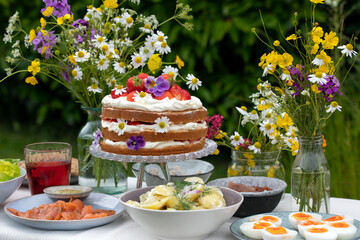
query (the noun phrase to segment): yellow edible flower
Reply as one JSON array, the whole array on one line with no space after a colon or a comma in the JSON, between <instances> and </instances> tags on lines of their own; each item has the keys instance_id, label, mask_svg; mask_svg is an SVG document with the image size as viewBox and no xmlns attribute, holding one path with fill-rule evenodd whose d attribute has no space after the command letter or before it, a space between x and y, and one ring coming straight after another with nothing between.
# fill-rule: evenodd
<instances>
[{"instance_id":1,"label":"yellow edible flower","mask_svg":"<svg viewBox=\"0 0 360 240\"><path fill-rule=\"evenodd\" d=\"M149 59L147 64L150 71L153 71L151 72L155 73L155 70L159 70L159 68L160 68L162 64L162 60L159 56L161 55L159 54L153 54Z\"/></svg>"},{"instance_id":2,"label":"yellow edible flower","mask_svg":"<svg viewBox=\"0 0 360 240\"><path fill-rule=\"evenodd\" d=\"M215 139L221 139L225 136L223 135L227 135L225 131L224 133L221 129L220 131L215 137Z\"/></svg>"},{"instance_id":3,"label":"yellow edible flower","mask_svg":"<svg viewBox=\"0 0 360 240\"><path fill-rule=\"evenodd\" d=\"M295 40L302 37L298 36L297 36L294 34L291 35L286 38L287 41L291 40Z\"/></svg>"},{"instance_id":4,"label":"yellow edible flower","mask_svg":"<svg viewBox=\"0 0 360 240\"><path fill-rule=\"evenodd\" d=\"M279 40L275 40L273 43L274 46L276 47L280 45L280 41Z\"/></svg>"},{"instance_id":5,"label":"yellow edible flower","mask_svg":"<svg viewBox=\"0 0 360 240\"><path fill-rule=\"evenodd\" d=\"M76 59L75 61L74 55L69 55L71 56L68 56L70 62L74 64L75 66L77 64Z\"/></svg>"},{"instance_id":6,"label":"yellow edible flower","mask_svg":"<svg viewBox=\"0 0 360 240\"><path fill-rule=\"evenodd\" d=\"M178 55L176 55L176 60L175 61L179 69L181 69L184 65L184 63Z\"/></svg>"},{"instance_id":7,"label":"yellow edible flower","mask_svg":"<svg viewBox=\"0 0 360 240\"><path fill-rule=\"evenodd\" d=\"M319 44L315 44L312 48L310 53L315 55L315 53L316 55L319 49Z\"/></svg>"},{"instance_id":8,"label":"yellow edible flower","mask_svg":"<svg viewBox=\"0 0 360 240\"><path fill-rule=\"evenodd\" d=\"M255 166L255 161L253 160L247 160L247 164L252 170Z\"/></svg>"},{"instance_id":9,"label":"yellow edible flower","mask_svg":"<svg viewBox=\"0 0 360 240\"><path fill-rule=\"evenodd\" d=\"M46 23L45 19L41 17L40 20L41 28L45 28L46 24Z\"/></svg>"},{"instance_id":10,"label":"yellow edible flower","mask_svg":"<svg viewBox=\"0 0 360 240\"><path fill-rule=\"evenodd\" d=\"M34 85L38 84L38 82L36 78L32 76L31 77L27 77L25 80L25 82L29 84Z\"/></svg>"},{"instance_id":11,"label":"yellow edible flower","mask_svg":"<svg viewBox=\"0 0 360 240\"><path fill-rule=\"evenodd\" d=\"M313 40L315 44L320 44L321 42L321 37L323 37L324 33L323 29L322 28L322 27L317 26L319 27L314 27L311 33L312 39Z\"/></svg>"},{"instance_id":12,"label":"yellow edible flower","mask_svg":"<svg viewBox=\"0 0 360 240\"><path fill-rule=\"evenodd\" d=\"M339 38L337 37L335 32L331 31L329 32L331 33L325 33L324 40L322 40L322 44L324 49L333 49L339 42Z\"/></svg>"},{"instance_id":13,"label":"yellow edible flower","mask_svg":"<svg viewBox=\"0 0 360 240\"><path fill-rule=\"evenodd\" d=\"M219 150L217 149L211 154L214 155L218 155L219 154Z\"/></svg>"},{"instance_id":14,"label":"yellow edible flower","mask_svg":"<svg viewBox=\"0 0 360 240\"><path fill-rule=\"evenodd\" d=\"M42 12L43 16L48 17L52 14L54 7L48 7Z\"/></svg>"},{"instance_id":15,"label":"yellow edible flower","mask_svg":"<svg viewBox=\"0 0 360 240\"><path fill-rule=\"evenodd\" d=\"M64 22L64 21L63 17L59 17L58 19L57 17L57 23L58 25L62 25Z\"/></svg>"},{"instance_id":16,"label":"yellow edible flower","mask_svg":"<svg viewBox=\"0 0 360 240\"><path fill-rule=\"evenodd\" d=\"M288 53L285 53L281 55L281 58L279 58L280 60L278 64L280 66L278 67L285 68L289 66L292 65L293 61L293 57Z\"/></svg>"},{"instance_id":17,"label":"yellow edible flower","mask_svg":"<svg viewBox=\"0 0 360 240\"><path fill-rule=\"evenodd\" d=\"M36 35L35 31L36 30L32 29L30 31L30 37L29 42L31 42L35 39Z\"/></svg>"},{"instance_id":18,"label":"yellow edible flower","mask_svg":"<svg viewBox=\"0 0 360 240\"><path fill-rule=\"evenodd\" d=\"M28 66L28 71L32 73L33 77L34 76L39 72L40 72L40 62L36 60L32 61L30 66Z\"/></svg>"},{"instance_id":19,"label":"yellow edible flower","mask_svg":"<svg viewBox=\"0 0 360 240\"><path fill-rule=\"evenodd\" d=\"M117 0L104 0L103 5L104 3L105 8L108 8L113 9L118 7Z\"/></svg>"},{"instance_id":20,"label":"yellow edible flower","mask_svg":"<svg viewBox=\"0 0 360 240\"><path fill-rule=\"evenodd\" d=\"M322 91L319 90L317 85L316 84L312 84L311 87L311 91L315 93L319 93Z\"/></svg>"},{"instance_id":21,"label":"yellow edible flower","mask_svg":"<svg viewBox=\"0 0 360 240\"><path fill-rule=\"evenodd\" d=\"M324 4L324 0L311 0L309 1L315 4L319 4L317 3Z\"/></svg>"},{"instance_id":22,"label":"yellow edible flower","mask_svg":"<svg viewBox=\"0 0 360 240\"><path fill-rule=\"evenodd\" d=\"M271 166L273 167L270 167L268 170L267 177L273 178L275 175L275 167Z\"/></svg>"}]
</instances>

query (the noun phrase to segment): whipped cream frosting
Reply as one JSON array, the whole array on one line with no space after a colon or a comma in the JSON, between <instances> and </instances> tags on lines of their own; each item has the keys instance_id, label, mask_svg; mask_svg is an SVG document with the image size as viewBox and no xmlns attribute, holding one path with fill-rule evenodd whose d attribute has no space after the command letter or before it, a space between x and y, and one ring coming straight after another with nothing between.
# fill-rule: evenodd
<instances>
[{"instance_id":1,"label":"whipped cream frosting","mask_svg":"<svg viewBox=\"0 0 360 240\"><path fill-rule=\"evenodd\" d=\"M174 131L189 130L193 130L207 128L206 122L204 121L200 123L191 122L184 124L173 124L169 126L168 131ZM145 124L141 124L139 125L126 125L125 129L123 130L126 132L134 132L147 131L145 130L151 131L155 131L156 129L157 124L150 124L152 125ZM118 122L112 122L104 120L101 121L102 128L108 128L109 131L114 132L118 132Z\"/></svg>"},{"instance_id":2,"label":"whipped cream frosting","mask_svg":"<svg viewBox=\"0 0 360 240\"><path fill-rule=\"evenodd\" d=\"M167 97L161 100L157 100L152 98L147 98L140 102L129 102L126 97L121 97L114 99L109 94L103 98L102 102L103 106L107 107L111 107L123 109L132 109L148 111L156 112L169 111L182 111L201 108L202 107L202 103L198 97L192 96L190 100L178 100L175 98L170 99Z\"/></svg>"},{"instance_id":3,"label":"whipped cream frosting","mask_svg":"<svg viewBox=\"0 0 360 240\"><path fill-rule=\"evenodd\" d=\"M147 149L159 149L172 146L185 146L190 144L190 142L188 141L182 141L184 142L176 141L170 141L154 142L146 141L146 143L144 147L142 148ZM127 146L126 142L115 142L108 139L105 139L105 144L115 146L127 147ZM192 144L200 142L201 140L197 141L193 141Z\"/></svg>"}]
</instances>

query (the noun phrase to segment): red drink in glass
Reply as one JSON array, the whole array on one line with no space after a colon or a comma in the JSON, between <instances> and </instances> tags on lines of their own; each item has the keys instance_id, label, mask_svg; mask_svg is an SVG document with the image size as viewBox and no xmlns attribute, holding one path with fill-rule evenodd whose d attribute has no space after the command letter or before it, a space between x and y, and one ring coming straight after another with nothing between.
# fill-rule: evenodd
<instances>
[{"instance_id":1,"label":"red drink in glass","mask_svg":"<svg viewBox=\"0 0 360 240\"><path fill-rule=\"evenodd\" d=\"M49 162L33 162L28 164L26 168L27 168L27 173L30 189L32 195L39 194L43 193L43 189L50 186L67 185L69 184L70 176L71 164L67 161L59 161Z\"/></svg>"}]
</instances>

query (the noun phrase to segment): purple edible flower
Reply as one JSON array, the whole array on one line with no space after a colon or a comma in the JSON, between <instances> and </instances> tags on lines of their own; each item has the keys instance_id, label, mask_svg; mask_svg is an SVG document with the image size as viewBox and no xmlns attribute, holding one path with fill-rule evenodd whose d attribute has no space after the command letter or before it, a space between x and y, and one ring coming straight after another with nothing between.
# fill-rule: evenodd
<instances>
[{"instance_id":1,"label":"purple edible flower","mask_svg":"<svg viewBox=\"0 0 360 240\"><path fill-rule=\"evenodd\" d=\"M43 30L42 30L38 32L32 43L33 43L34 47L33 51L37 50L39 54L40 53L41 53L45 54L45 58L47 59L53 56L51 49L55 46L56 42L56 36L54 33L54 31L47 32ZM44 47L46 47L46 49L43 53Z\"/></svg>"},{"instance_id":2,"label":"purple edible flower","mask_svg":"<svg viewBox=\"0 0 360 240\"><path fill-rule=\"evenodd\" d=\"M325 98L327 102L335 100L334 99L334 97L337 92L340 96L341 94L338 90L340 86L340 84L337 78L333 75L328 75L324 78L328 81L327 82L326 84L321 84L320 82L319 90L323 92L324 93L323 97Z\"/></svg>"},{"instance_id":3,"label":"purple edible flower","mask_svg":"<svg viewBox=\"0 0 360 240\"><path fill-rule=\"evenodd\" d=\"M77 20L73 22L72 26L76 27L74 28L79 28L80 26L84 26L86 30L79 32L81 34L77 34L75 37L75 38L77 41L77 43L81 43L85 41L85 40L89 38L90 40L94 38L95 32L95 31L92 27L90 35L87 34L89 27L89 23L86 21L82 19L77 19Z\"/></svg>"},{"instance_id":4,"label":"purple edible flower","mask_svg":"<svg viewBox=\"0 0 360 240\"><path fill-rule=\"evenodd\" d=\"M161 76L155 79L154 77L150 76L146 79L145 86L148 90L148 92L152 94L157 97L163 95L164 92L170 88L170 84L168 80L165 79Z\"/></svg>"},{"instance_id":5,"label":"purple edible flower","mask_svg":"<svg viewBox=\"0 0 360 240\"><path fill-rule=\"evenodd\" d=\"M70 10L70 6L67 2L67 0L44 0L42 1L46 4L45 8L41 9L41 12L45 11L47 7L54 7L53 13L52 14L58 18L63 16L67 14L73 15L73 14Z\"/></svg>"},{"instance_id":6,"label":"purple edible flower","mask_svg":"<svg viewBox=\"0 0 360 240\"><path fill-rule=\"evenodd\" d=\"M94 139L92 143L92 146L95 147L99 145L99 142L102 136L102 134L100 130L101 129L97 129L93 134Z\"/></svg>"},{"instance_id":7,"label":"purple edible flower","mask_svg":"<svg viewBox=\"0 0 360 240\"><path fill-rule=\"evenodd\" d=\"M293 80L287 80L287 82L292 81L292 87L295 91L293 94L293 96L299 96L300 94L304 89L304 87L309 87L304 81L303 68L305 67L301 65L296 65L296 67L294 66L290 66L287 68L290 73L291 79Z\"/></svg>"},{"instance_id":8,"label":"purple edible flower","mask_svg":"<svg viewBox=\"0 0 360 240\"><path fill-rule=\"evenodd\" d=\"M144 147L146 143L145 142L143 135L135 136L137 135L132 135L126 142L129 149L136 151L140 148Z\"/></svg>"}]
</instances>

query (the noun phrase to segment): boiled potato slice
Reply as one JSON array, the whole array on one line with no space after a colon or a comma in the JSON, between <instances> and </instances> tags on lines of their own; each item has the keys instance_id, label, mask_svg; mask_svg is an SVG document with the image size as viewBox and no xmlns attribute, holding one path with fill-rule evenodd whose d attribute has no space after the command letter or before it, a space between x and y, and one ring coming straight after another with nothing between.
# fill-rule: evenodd
<instances>
[{"instance_id":1,"label":"boiled potato slice","mask_svg":"<svg viewBox=\"0 0 360 240\"><path fill-rule=\"evenodd\" d=\"M224 198L216 191L211 191L201 196L197 199L201 206L207 209L209 209L225 207L226 205Z\"/></svg>"},{"instance_id":2,"label":"boiled potato slice","mask_svg":"<svg viewBox=\"0 0 360 240\"><path fill-rule=\"evenodd\" d=\"M141 195L140 196L139 198L140 202L144 202L149 198L151 194L150 195L150 191L147 192Z\"/></svg>"},{"instance_id":3,"label":"boiled potato slice","mask_svg":"<svg viewBox=\"0 0 360 240\"><path fill-rule=\"evenodd\" d=\"M179 200L174 196L170 196L167 201L166 204L167 207L170 208L174 208L179 205Z\"/></svg>"},{"instance_id":4,"label":"boiled potato slice","mask_svg":"<svg viewBox=\"0 0 360 240\"><path fill-rule=\"evenodd\" d=\"M200 184L204 185L204 183L203 179L202 179L198 177L189 177L187 178L183 181L190 182L196 184Z\"/></svg>"},{"instance_id":5,"label":"boiled potato slice","mask_svg":"<svg viewBox=\"0 0 360 240\"><path fill-rule=\"evenodd\" d=\"M140 207L140 203L135 201L130 200L126 202L128 204L135 207Z\"/></svg>"},{"instance_id":6,"label":"boiled potato slice","mask_svg":"<svg viewBox=\"0 0 360 240\"><path fill-rule=\"evenodd\" d=\"M188 179L187 177L184 181L193 183L193 185L192 186L188 186L186 190L186 198L190 201L195 201L201 194L204 188L204 182L201 178L197 177L189 177Z\"/></svg>"},{"instance_id":7,"label":"boiled potato slice","mask_svg":"<svg viewBox=\"0 0 360 240\"><path fill-rule=\"evenodd\" d=\"M150 198L148 198L145 202L141 202L140 205L141 208L152 209L157 210L162 209L165 205L169 197L158 196L154 196Z\"/></svg>"},{"instance_id":8,"label":"boiled potato slice","mask_svg":"<svg viewBox=\"0 0 360 240\"><path fill-rule=\"evenodd\" d=\"M160 185L158 186L157 186L151 190L152 195L167 196L172 196L174 191L174 188L166 185Z\"/></svg>"}]
</instances>

